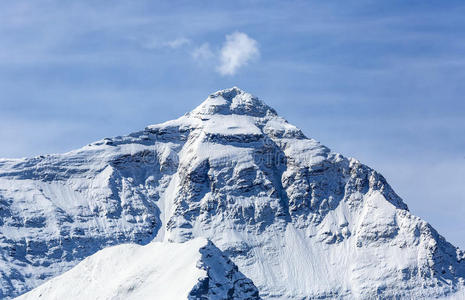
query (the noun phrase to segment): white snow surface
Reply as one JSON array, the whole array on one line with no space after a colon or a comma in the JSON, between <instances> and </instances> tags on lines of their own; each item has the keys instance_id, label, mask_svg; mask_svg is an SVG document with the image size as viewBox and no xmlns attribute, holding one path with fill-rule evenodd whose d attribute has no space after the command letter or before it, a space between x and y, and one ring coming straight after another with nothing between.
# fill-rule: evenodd
<instances>
[{"instance_id":1,"label":"white snow surface","mask_svg":"<svg viewBox=\"0 0 465 300\"><path fill-rule=\"evenodd\" d=\"M69 271L48 281L44 284L16 299L20 300L44 299L49 300L76 299L128 299L196 299L202 297L226 299L231 296L241 297L251 299L258 296L258 291L240 274L234 270L232 263L222 256L220 251L205 239L197 238L181 244L155 242L142 246L134 244L125 244L106 248L85 259ZM232 272L233 281L241 281L248 290L236 291L241 293L228 295L228 291L232 291L230 284L231 278L226 278ZM198 291L202 284L210 285L215 284L215 294L208 294L208 289ZM228 288L220 288L221 284Z\"/></svg>"},{"instance_id":2,"label":"white snow surface","mask_svg":"<svg viewBox=\"0 0 465 300\"><path fill-rule=\"evenodd\" d=\"M197 268L197 263L200 259L199 247L205 246L205 241L195 239L182 244L170 243L150 243L144 246L133 244L125 244L104 249L85 259L69 271L48 281L39 287L16 299L46 299L50 300L73 299L151 299L185 299L200 277L205 276L205 271Z\"/></svg>"},{"instance_id":3,"label":"white snow surface","mask_svg":"<svg viewBox=\"0 0 465 300\"><path fill-rule=\"evenodd\" d=\"M17 296L68 270L93 253L112 245L127 243L147 244L151 242L187 242L198 237L208 239L237 266L239 271L253 281L263 299L414 299L452 297L463 289L465 273L465 253L449 243L427 223L409 212L407 207L380 174L356 160L347 158L310 139L257 98L237 88L212 93L200 106L178 119L149 127L144 130L125 136L105 139L68 153L24 159L0 159L0 299Z\"/></svg>"}]
</instances>

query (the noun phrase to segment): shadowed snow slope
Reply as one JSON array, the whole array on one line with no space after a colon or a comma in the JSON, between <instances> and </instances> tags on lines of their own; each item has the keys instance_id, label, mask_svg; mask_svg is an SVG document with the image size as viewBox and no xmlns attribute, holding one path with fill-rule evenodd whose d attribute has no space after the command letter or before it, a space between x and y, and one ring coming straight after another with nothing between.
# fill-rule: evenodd
<instances>
[{"instance_id":1,"label":"shadowed snow slope","mask_svg":"<svg viewBox=\"0 0 465 300\"><path fill-rule=\"evenodd\" d=\"M210 240L258 287L261 297L282 299L323 298L427 298L452 295L463 287L465 274L465 254L447 242L427 223L413 215L380 174L357 161L332 152L277 115L275 111L257 98L237 88L233 88L213 93L199 106L179 119L152 126L127 136L105 139L69 153L14 160L0 160L0 298L18 295L69 269L86 257L107 246L131 242L145 245L151 241L184 242L200 236Z\"/></svg>"},{"instance_id":2,"label":"shadowed snow slope","mask_svg":"<svg viewBox=\"0 0 465 300\"><path fill-rule=\"evenodd\" d=\"M66 299L213 299L258 299L258 291L251 281L242 275L234 264L224 256L213 244L202 238L198 238L182 244L154 242L144 246L132 244L127 244L111 247L100 251L84 260L71 270L49 281L35 289L17 298L22 300L33 299L59 300Z\"/></svg>"}]
</instances>

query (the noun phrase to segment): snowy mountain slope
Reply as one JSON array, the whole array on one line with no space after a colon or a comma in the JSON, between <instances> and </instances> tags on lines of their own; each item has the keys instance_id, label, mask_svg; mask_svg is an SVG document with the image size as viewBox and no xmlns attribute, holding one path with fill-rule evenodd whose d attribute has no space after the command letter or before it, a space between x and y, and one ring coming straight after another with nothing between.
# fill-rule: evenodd
<instances>
[{"instance_id":1,"label":"snowy mountain slope","mask_svg":"<svg viewBox=\"0 0 465 300\"><path fill-rule=\"evenodd\" d=\"M68 299L210 299L226 299L230 298L241 299L258 299L258 291L251 281L238 271L236 266L228 259L211 243L200 237L181 244L156 242L141 246L134 244L127 244L106 248L87 258L69 271L51 280L31 291L17 298L18 300L37 299L57 300Z\"/></svg>"},{"instance_id":2,"label":"snowy mountain slope","mask_svg":"<svg viewBox=\"0 0 465 300\"><path fill-rule=\"evenodd\" d=\"M463 287L465 274L465 254L444 240L429 224L410 214L407 207L378 173L354 159L348 159L309 139L297 128L278 116L274 110L253 96L235 88L212 93L199 107L179 119L148 127L143 131L126 136L103 140L66 154L15 160L0 160L0 297L18 295L67 270L89 255L110 245L132 242L145 244L152 240L183 242L199 236L212 240L258 288L263 298L358 298L435 297L450 295Z\"/></svg>"}]
</instances>

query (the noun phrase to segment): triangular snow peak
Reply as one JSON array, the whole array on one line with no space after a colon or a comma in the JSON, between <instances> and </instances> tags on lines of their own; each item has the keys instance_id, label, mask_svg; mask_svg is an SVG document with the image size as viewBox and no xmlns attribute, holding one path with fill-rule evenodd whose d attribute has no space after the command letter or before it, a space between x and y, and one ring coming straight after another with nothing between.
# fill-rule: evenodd
<instances>
[{"instance_id":1,"label":"triangular snow peak","mask_svg":"<svg viewBox=\"0 0 465 300\"><path fill-rule=\"evenodd\" d=\"M223 114L223 115L232 114L245 115L257 117L263 117L267 115L276 115L275 110L270 107L256 97L236 87L231 88L218 91L212 94L200 105L190 113L194 115L200 115Z\"/></svg>"},{"instance_id":2,"label":"triangular snow peak","mask_svg":"<svg viewBox=\"0 0 465 300\"><path fill-rule=\"evenodd\" d=\"M21 300L34 300L38 299L57 300L67 299L71 300L92 299L217 299L259 299L258 291L250 279L246 278L224 254L210 242L202 238L198 238L182 244L153 242L143 246L132 244L125 244L104 249L85 259L72 269L16 299Z\"/></svg>"}]
</instances>

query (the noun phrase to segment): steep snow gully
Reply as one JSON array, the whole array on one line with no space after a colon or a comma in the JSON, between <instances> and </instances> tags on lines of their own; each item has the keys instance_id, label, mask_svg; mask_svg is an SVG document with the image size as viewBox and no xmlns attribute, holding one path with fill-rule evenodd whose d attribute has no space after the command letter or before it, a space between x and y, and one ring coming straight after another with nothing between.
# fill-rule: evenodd
<instances>
[{"instance_id":1,"label":"steep snow gully","mask_svg":"<svg viewBox=\"0 0 465 300\"><path fill-rule=\"evenodd\" d=\"M21 159L0 159L0 298L8 299L23 294L23 299L62 299L63 295L105 299L140 299L154 296L199 299L203 297L214 299L240 298L249 299L412 299L460 297L465 283L465 253L449 243L426 222L413 215L380 174L356 160L347 158L308 138L300 130L277 115L276 111L252 95L234 87L214 93L192 111L177 119L125 136L104 139L68 153Z\"/></svg>"}]
</instances>

